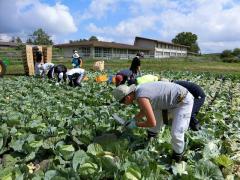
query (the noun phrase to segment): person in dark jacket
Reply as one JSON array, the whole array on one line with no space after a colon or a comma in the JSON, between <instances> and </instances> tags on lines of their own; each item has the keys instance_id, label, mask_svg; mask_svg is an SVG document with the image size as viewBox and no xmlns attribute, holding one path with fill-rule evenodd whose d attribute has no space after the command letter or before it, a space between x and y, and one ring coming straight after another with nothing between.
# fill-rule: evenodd
<instances>
[{"instance_id":1,"label":"person in dark jacket","mask_svg":"<svg viewBox=\"0 0 240 180\"><path fill-rule=\"evenodd\" d=\"M140 59L143 58L144 58L144 53L142 52L138 52L136 56L137 57L134 57L131 64L130 69L133 73L137 75L140 74L140 69L141 63Z\"/></svg>"},{"instance_id":2,"label":"person in dark jacket","mask_svg":"<svg viewBox=\"0 0 240 180\"><path fill-rule=\"evenodd\" d=\"M42 61L42 55L43 57L41 50L40 52L39 48L37 48L36 55L36 61L37 63L41 63Z\"/></svg>"},{"instance_id":3,"label":"person in dark jacket","mask_svg":"<svg viewBox=\"0 0 240 180\"><path fill-rule=\"evenodd\" d=\"M135 81L135 74L129 69L125 69L123 70L122 70L117 73L115 79L116 77L116 86L118 86L126 83L126 81L128 85L130 85L134 83Z\"/></svg>"},{"instance_id":4,"label":"person in dark jacket","mask_svg":"<svg viewBox=\"0 0 240 180\"><path fill-rule=\"evenodd\" d=\"M57 80L59 84L62 80L65 82L66 82L67 77L66 73L67 71L67 67L63 65L59 64L61 65L56 65L54 68L54 73L57 74Z\"/></svg>"},{"instance_id":5,"label":"person in dark jacket","mask_svg":"<svg viewBox=\"0 0 240 180\"><path fill-rule=\"evenodd\" d=\"M35 62L35 75L40 75L40 69L38 68L39 66L42 62L42 58L43 54L42 53L37 46L35 56L36 57Z\"/></svg>"}]
</instances>

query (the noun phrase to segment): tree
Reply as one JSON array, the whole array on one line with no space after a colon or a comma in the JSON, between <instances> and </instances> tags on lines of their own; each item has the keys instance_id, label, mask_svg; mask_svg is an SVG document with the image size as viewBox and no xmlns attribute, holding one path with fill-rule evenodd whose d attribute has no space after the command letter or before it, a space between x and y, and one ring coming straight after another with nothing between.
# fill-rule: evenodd
<instances>
[{"instance_id":1,"label":"tree","mask_svg":"<svg viewBox=\"0 0 240 180\"><path fill-rule=\"evenodd\" d=\"M232 53L234 56L238 56L239 58L240 54L240 48L235 48Z\"/></svg>"},{"instance_id":2,"label":"tree","mask_svg":"<svg viewBox=\"0 0 240 180\"><path fill-rule=\"evenodd\" d=\"M36 30L36 32L35 30L31 36L30 34L30 38L33 43L33 44L40 45L52 45L53 43L53 42L50 38L50 37L47 33L43 31L44 30L40 28Z\"/></svg>"},{"instance_id":3,"label":"tree","mask_svg":"<svg viewBox=\"0 0 240 180\"><path fill-rule=\"evenodd\" d=\"M98 38L95 36L91 36L89 39L89 41L98 41Z\"/></svg>"},{"instance_id":4,"label":"tree","mask_svg":"<svg viewBox=\"0 0 240 180\"><path fill-rule=\"evenodd\" d=\"M80 42L87 41L86 39L81 39L77 40L69 40L70 45L72 43L76 43Z\"/></svg>"},{"instance_id":5,"label":"tree","mask_svg":"<svg viewBox=\"0 0 240 180\"><path fill-rule=\"evenodd\" d=\"M172 40L173 43L182 45L189 46L189 49L188 49L190 52L199 53L200 49L198 45L197 40L198 39L197 35L190 32L182 32L178 34L177 34L175 38L173 39Z\"/></svg>"},{"instance_id":6,"label":"tree","mask_svg":"<svg viewBox=\"0 0 240 180\"><path fill-rule=\"evenodd\" d=\"M16 42L16 38L13 36L10 41L10 42L14 42L12 43Z\"/></svg>"},{"instance_id":7,"label":"tree","mask_svg":"<svg viewBox=\"0 0 240 180\"><path fill-rule=\"evenodd\" d=\"M16 43L19 44L23 43L22 42L21 38L19 37L16 38Z\"/></svg>"},{"instance_id":8,"label":"tree","mask_svg":"<svg viewBox=\"0 0 240 180\"><path fill-rule=\"evenodd\" d=\"M225 50L221 53L220 57L221 55L221 58L229 58L233 57L232 52L231 50Z\"/></svg>"},{"instance_id":9,"label":"tree","mask_svg":"<svg viewBox=\"0 0 240 180\"><path fill-rule=\"evenodd\" d=\"M33 44L33 42L31 38L28 38L26 41L27 44Z\"/></svg>"}]
</instances>

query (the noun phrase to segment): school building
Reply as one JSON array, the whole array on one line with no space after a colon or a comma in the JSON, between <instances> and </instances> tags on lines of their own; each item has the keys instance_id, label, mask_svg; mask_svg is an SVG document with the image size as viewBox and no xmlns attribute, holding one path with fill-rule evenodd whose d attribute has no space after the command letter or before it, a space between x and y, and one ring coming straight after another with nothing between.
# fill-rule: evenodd
<instances>
[{"instance_id":1,"label":"school building","mask_svg":"<svg viewBox=\"0 0 240 180\"><path fill-rule=\"evenodd\" d=\"M178 57L187 56L187 46L179 45L168 42L165 42L157 40L140 37L136 37L133 45L118 43L114 42L96 41L83 41L70 43L62 44L55 45L55 47L61 49L65 57L71 57L73 53L73 50L77 50L80 56L87 58L91 58L114 59L131 59L135 56L137 52L144 52L145 58L157 58L174 57Z\"/></svg>"}]
</instances>

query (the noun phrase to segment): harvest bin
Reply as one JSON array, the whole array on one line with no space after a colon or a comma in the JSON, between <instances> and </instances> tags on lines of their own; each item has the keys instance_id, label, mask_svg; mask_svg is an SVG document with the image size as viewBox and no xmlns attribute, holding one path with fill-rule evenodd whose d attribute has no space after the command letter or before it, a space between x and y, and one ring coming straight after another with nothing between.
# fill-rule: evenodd
<instances>
[{"instance_id":1,"label":"harvest bin","mask_svg":"<svg viewBox=\"0 0 240 180\"><path fill-rule=\"evenodd\" d=\"M26 45L26 49L25 47L22 52L22 57L24 68L25 74L30 76L35 75L35 70L36 54L37 48L42 52L43 56L41 63L50 63L52 60L52 46L44 46L30 45Z\"/></svg>"}]
</instances>

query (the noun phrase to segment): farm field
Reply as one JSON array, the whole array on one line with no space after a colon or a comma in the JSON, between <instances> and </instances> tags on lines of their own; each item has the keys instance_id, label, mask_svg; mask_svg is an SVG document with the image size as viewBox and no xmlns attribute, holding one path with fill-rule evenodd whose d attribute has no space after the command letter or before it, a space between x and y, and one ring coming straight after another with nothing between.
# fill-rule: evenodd
<instances>
[{"instance_id":1,"label":"farm field","mask_svg":"<svg viewBox=\"0 0 240 180\"><path fill-rule=\"evenodd\" d=\"M87 73L90 80L83 82L83 88L73 88L63 84L57 87L53 81L23 76L3 77L0 82L0 179L6 180L11 179L118 179L212 179L220 180L225 179L240 179L240 80L238 76L230 75L225 77L208 73L198 73L162 71L159 76L173 80L190 80L202 86L207 96L205 104L198 116L203 128L197 132L189 130L186 134L186 148L184 161L177 163L171 161L171 139L169 126L164 126L157 138L149 142L146 141L146 129L139 128L132 131L124 129L113 120L112 114L116 113L125 119L129 119L138 111L135 106L126 107L115 102L111 94L114 86L106 83L96 83L95 78L98 73L92 72Z\"/></svg>"},{"instance_id":2,"label":"farm field","mask_svg":"<svg viewBox=\"0 0 240 180\"><path fill-rule=\"evenodd\" d=\"M217 74L223 74L221 73L227 74L240 75L240 63L225 63L217 60L217 58L212 60L203 57L202 56L200 60L199 57L189 57L185 59L178 58L162 59L158 60L150 59L144 59L140 61L142 62L141 67L144 70L149 70L157 72L162 71L173 71L177 72L181 71L186 72L184 71L189 71L198 73L203 72L207 72ZM128 68L131 63L131 59L129 60L105 60L105 70L117 70L125 68ZM20 61L11 62L7 69L7 74L13 75L20 74L24 74L23 63ZM96 60L90 59L84 59L83 66L86 70L90 70ZM56 60L53 59L53 63L58 64L63 64L70 68L71 66L70 59Z\"/></svg>"}]
</instances>

